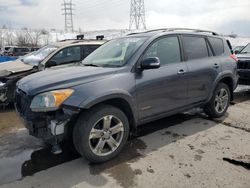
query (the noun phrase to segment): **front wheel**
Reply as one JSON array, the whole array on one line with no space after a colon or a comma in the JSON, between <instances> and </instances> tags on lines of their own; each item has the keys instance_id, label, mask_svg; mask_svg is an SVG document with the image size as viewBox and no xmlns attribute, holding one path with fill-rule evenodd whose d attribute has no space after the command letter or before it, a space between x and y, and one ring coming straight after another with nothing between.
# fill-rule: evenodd
<instances>
[{"instance_id":1,"label":"front wheel","mask_svg":"<svg viewBox=\"0 0 250 188\"><path fill-rule=\"evenodd\" d=\"M74 144L79 153L90 161L94 163L98 163L107 161L113 158L120 153L126 142L128 138L129 134L129 125L128 120L125 114L119 109L112 106L106 105L100 105L102 106L95 107L82 114L78 120L75 126L73 134L73 138Z\"/></svg>"},{"instance_id":2,"label":"front wheel","mask_svg":"<svg viewBox=\"0 0 250 188\"><path fill-rule=\"evenodd\" d=\"M204 109L205 112L209 117L214 118L219 118L225 115L230 103L230 99L231 97L229 88L226 84L222 83L219 83L214 92L213 96L210 101L206 106Z\"/></svg>"}]
</instances>

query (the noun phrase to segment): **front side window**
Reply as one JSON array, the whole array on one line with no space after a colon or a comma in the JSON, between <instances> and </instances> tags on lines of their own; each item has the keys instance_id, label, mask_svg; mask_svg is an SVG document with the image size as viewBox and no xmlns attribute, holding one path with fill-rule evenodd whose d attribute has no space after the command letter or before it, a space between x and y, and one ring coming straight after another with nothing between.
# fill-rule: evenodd
<instances>
[{"instance_id":1,"label":"front side window","mask_svg":"<svg viewBox=\"0 0 250 188\"><path fill-rule=\"evenodd\" d=\"M208 52L207 45L205 39L201 37L189 36L184 36L183 39L183 43L186 56L188 60L203 58L209 57L208 56Z\"/></svg>"},{"instance_id":2,"label":"front side window","mask_svg":"<svg viewBox=\"0 0 250 188\"><path fill-rule=\"evenodd\" d=\"M161 65L164 65L179 62L181 61L181 55L180 50L178 37L174 36L175 37L168 37L160 39L155 42L149 47L144 56L144 59L152 57L158 57L160 60Z\"/></svg>"},{"instance_id":3,"label":"front side window","mask_svg":"<svg viewBox=\"0 0 250 188\"><path fill-rule=\"evenodd\" d=\"M85 59L84 59L83 63L85 66L89 66L112 67L119 67L123 66L141 45L146 41L146 37L127 37L129 38L124 38L113 40L104 44L92 53Z\"/></svg>"},{"instance_id":4,"label":"front side window","mask_svg":"<svg viewBox=\"0 0 250 188\"><path fill-rule=\"evenodd\" d=\"M81 61L81 53L80 46L75 46L71 47L65 48L60 51L54 56L52 58L50 61L52 61L56 63L58 65L74 62Z\"/></svg>"}]
</instances>

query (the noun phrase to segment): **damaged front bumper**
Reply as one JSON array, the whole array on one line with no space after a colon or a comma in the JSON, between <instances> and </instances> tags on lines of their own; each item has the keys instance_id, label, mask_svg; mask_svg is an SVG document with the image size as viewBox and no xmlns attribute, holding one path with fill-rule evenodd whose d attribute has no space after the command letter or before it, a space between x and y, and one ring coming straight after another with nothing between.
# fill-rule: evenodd
<instances>
[{"instance_id":1,"label":"damaged front bumper","mask_svg":"<svg viewBox=\"0 0 250 188\"><path fill-rule=\"evenodd\" d=\"M76 117L79 112L77 109L73 109L65 106L60 109L56 111L50 112L33 112L30 107L32 99L23 92L19 90L16 94L16 98L15 107L17 112L23 121L24 125L29 131L30 135L41 139L50 144L58 143L66 139L70 139L73 129L71 125L75 123Z\"/></svg>"},{"instance_id":2,"label":"damaged front bumper","mask_svg":"<svg viewBox=\"0 0 250 188\"><path fill-rule=\"evenodd\" d=\"M68 110L62 109L55 112L45 113L37 113L29 114L29 116L26 116L20 112L16 106L16 110L19 114L25 126L29 131L29 134L33 136L43 140L47 143L53 144L56 143L62 142L63 140L70 139L70 136L72 132L72 126L71 126L74 122L76 118L73 118L79 113L76 111L72 110Z\"/></svg>"}]
</instances>

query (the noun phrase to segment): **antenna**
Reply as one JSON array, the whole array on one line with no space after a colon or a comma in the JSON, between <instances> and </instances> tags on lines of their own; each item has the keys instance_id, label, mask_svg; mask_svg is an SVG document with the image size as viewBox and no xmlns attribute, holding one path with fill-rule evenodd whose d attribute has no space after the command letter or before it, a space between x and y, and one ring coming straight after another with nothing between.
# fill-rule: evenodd
<instances>
[{"instance_id":1,"label":"antenna","mask_svg":"<svg viewBox=\"0 0 250 188\"><path fill-rule=\"evenodd\" d=\"M145 0L131 0L130 15L130 21L129 30L131 30L135 25L135 29L139 29L141 28L146 29L145 11L144 1Z\"/></svg>"},{"instance_id":2,"label":"antenna","mask_svg":"<svg viewBox=\"0 0 250 188\"><path fill-rule=\"evenodd\" d=\"M74 14L73 15L74 8L73 10L74 3L73 5L72 0L63 0L62 8L63 14L65 17L65 32L73 32L74 30L73 20L73 16Z\"/></svg>"}]
</instances>

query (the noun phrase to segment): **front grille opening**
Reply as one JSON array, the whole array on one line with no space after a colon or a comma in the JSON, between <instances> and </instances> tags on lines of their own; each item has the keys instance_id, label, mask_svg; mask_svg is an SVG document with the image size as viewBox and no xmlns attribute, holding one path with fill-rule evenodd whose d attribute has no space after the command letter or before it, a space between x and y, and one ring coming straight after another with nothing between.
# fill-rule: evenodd
<instances>
[{"instance_id":1,"label":"front grille opening","mask_svg":"<svg viewBox=\"0 0 250 188\"><path fill-rule=\"evenodd\" d=\"M249 61L245 61L239 60L239 62L237 64L238 69L250 69L250 59Z\"/></svg>"}]
</instances>

